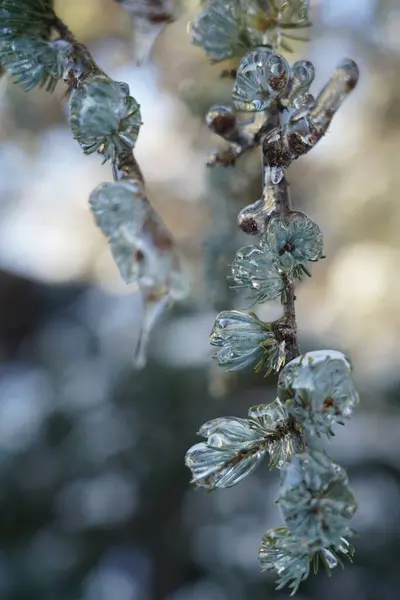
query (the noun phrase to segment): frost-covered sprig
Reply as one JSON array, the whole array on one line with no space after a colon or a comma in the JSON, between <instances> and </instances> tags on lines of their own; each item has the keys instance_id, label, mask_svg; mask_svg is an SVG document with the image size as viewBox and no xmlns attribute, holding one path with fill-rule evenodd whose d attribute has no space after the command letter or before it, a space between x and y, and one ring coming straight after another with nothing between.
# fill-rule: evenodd
<instances>
[{"instance_id":1,"label":"frost-covered sprig","mask_svg":"<svg viewBox=\"0 0 400 600\"><path fill-rule=\"evenodd\" d=\"M291 35L290 30L295 30L309 26L309 0L270 0L266 2L258 0L209 0L204 3L201 11L191 24L190 36L192 44L201 47L212 62L219 62L235 56L241 56L246 49L250 49L263 43L291 50L286 39L299 39Z\"/></svg>"},{"instance_id":2,"label":"frost-covered sprig","mask_svg":"<svg viewBox=\"0 0 400 600\"><path fill-rule=\"evenodd\" d=\"M18 84L27 92L37 86L44 87L49 93L54 90L59 80L64 78L73 49L69 42L62 40L57 40L50 42L26 36L18 36L1 43L1 60L4 67L14 80Z\"/></svg>"},{"instance_id":3,"label":"frost-covered sprig","mask_svg":"<svg viewBox=\"0 0 400 600\"><path fill-rule=\"evenodd\" d=\"M290 211L289 213L269 218L268 225L258 245L247 246L242 248L238 251L232 264L232 276L235 282L235 288L248 290L248 298L252 305L276 298L280 296L284 299L287 287L304 274L310 275L305 263L322 258L323 246L323 236L318 226L304 214L296 211Z\"/></svg>"},{"instance_id":4,"label":"frost-covered sprig","mask_svg":"<svg viewBox=\"0 0 400 600\"><path fill-rule=\"evenodd\" d=\"M346 473L340 466L330 460L324 452L316 450L309 451L294 455L282 468L278 502L281 509L287 525L295 537L302 540L313 550L319 550L325 547L340 545L342 537L348 533L350 520L354 514L357 505L353 495L348 487L348 481Z\"/></svg>"},{"instance_id":5,"label":"frost-covered sprig","mask_svg":"<svg viewBox=\"0 0 400 600\"><path fill-rule=\"evenodd\" d=\"M308 578L311 568L316 574L321 561L329 573L339 565L343 567L341 556L347 557L351 562L354 554L354 547L343 537L338 545L334 545L313 552L286 527L278 527L268 530L263 538L259 552L259 560L262 571L275 571L278 577L276 589L280 590L287 586L292 589L291 597L296 593L302 581Z\"/></svg>"},{"instance_id":6,"label":"frost-covered sprig","mask_svg":"<svg viewBox=\"0 0 400 600\"><path fill-rule=\"evenodd\" d=\"M315 223L304 214L298 211L291 211L289 214L280 216L270 219L265 233L261 240L261 246L267 246L278 256L280 265L288 269L292 269L309 261L314 262L323 257L323 236L317 224Z\"/></svg>"},{"instance_id":7,"label":"frost-covered sprig","mask_svg":"<svg viewBox=\"0 0 400 600\"><path fill-rule=\"evenodd\" d=\"M226 368L227 372L237 371L253 364L255 372L263 372L267 375L272 371L279 372L285 361L285 342L277 340L274 325L262 321L253 313L248 314L240 311L222 311L216 318L210 337L210 344L219 348L214 355L220 366Z\"/></svg>"},{"instance_id":8,"label":"frost-covered sprig","mask_svg":"<svg viewBox=\"0 0 400 600\"><path fill-rule=\"evenodd\" d=\"M309 92L315 73L314 66L308 61L297 61L291 67L285 58L268 46L260 46L249 51L243 56L236 73L236 78L232 93L232 98L235 106L239 111L258 112L276 108L290 112L284 125L279 124L271 129L267 119L253 138L253 142L235 154L235 147L230 146L227 152L232 156L231 162L222 154L223 160L210 160L209 165L234 164L239 156L261 143L263 147L264 164L270 166L273 184L278 184L283 177L286 168L301 155L308 153L325 134L333 117L345 99L357 84L359 73L356 63L349 59L342 60L326 85L315 99Z\"/></svg>"},{"instance_id":9,"label":"frost-covered sprig","mask_svg":"<svg viewBox=\"0 0 400 600\"><path fill-rule=\"evenodd\" d=\"M2 0L0 6L0 41L7 39L11 39L21 35L28 36L33 36L37 39L48 39L55 16L53 5L53 0Z\"/></svg>"},{"instance_id":10,"label":"frost-covered sprig","mask_svg":"<svg viewBox=\"0 0 400 600\"><path fill-rule=\"evenodd\" d=\"M201 442L191 447L186 454L185 463L192 471L192 483L199 487L210 489L230 487L238 483L258 466L268 452L270 456L270 467L276 466L281 467L290 456L300 448L301 439L294 422L278 400L268 405L262 405L251 408L247 419L235 417L226 417L218 418L204 424L199 430L198 434L208 439L206 442Z\"/></svg>"},{"instance_id":11,"label":"frost-covered sprig","mask_svg":"<svg viewBox=\"0 0 400 600\"><path fill-rule=\"evenodd\" d=\"M230 107L212 107L206 118L209 128L229 143L229 147L213 155L208 165L232 165L246 152L261 144L264 182L262 197L239 212L238 225L245 233L261 236L255 244L241 248L236 254L231 267L234 287L246 292L251 305L280 297L283 305L283 316L272 324L263 323L256 317L237 311L224 311L218 315L211 337L211 343L219 348L215 356L221 365L235 370L259 363L263 344L276 349L278 340L287 364L281 362L278 390L279 399L272 404L251 408L247 421L233 417L216 419L205 425L199 432L208 439L190 449L185 462L191 468L194 482L208 488L227 487L241 480L269 453L271 465L282 469L278 500L287 526L268 531L262 542L259 558L262 569L277 572L279 588L289 585L294 593L313 567L315 573L321 560L329 571L341 563L340 554L352 557L353 549L346 538L353 534L348 524L357 506L349 488L345 471L320 452L308 449L309 435L333 434L332 426L350 415L358 399L350 374L350 365L344 356L333 351L300 354L297 338L294 283L305 274L310 275L307 264L323 258L323 237L319 227L303 213L292 210L285 171L292 161L310 150L325 133L334 114L358 80L358 68L352 60L343 61L321 93L314 99L310 92L315 72L312 63L300 60L291 65L276 49L285 44L281 35L285 22L289 27L306 26L308 19L308 3L300 0L278 0L222 3L215 1L203 4L204 9L192 27L192 41L204 48L211 59L218 61L246 50L237 69L232 69L235 80L232 96L235 109L249 113L251 118L239 120ZM272 434L263 435L264 417ZM262 40L256 36L263 30Z\"/></svg>"},{"instance_id":12,"label":"frost-covered sprig","mask_svg":"<svg viewBox=\"0 0 400 600\"><path fill-rule=\"evenodd\" d=\"M125 282L136 284L141 291L144 302L143 331L139 345L140 364L143 363L143 351L150 329L161 310L171 301L186 294L187 288L180 273L176 251L170 234L149 202L145 191L143 175L132 151L137 139L141 122L139 104L130 94L128 84L111 80L96 63L87 48L78 41L66 25L55 13L50 0L0 0L0 45L4 66L26 91L40 84L51 92L61 77L68 86L70 101L69 125L85 153L97 152L111 162L115 183L98 187L91 196L91 205L97 222L108 238L114 259ZM54 34L59 36L55 41L49 41Z\"/></svg>"},{"instance_id":13,"label":"frost-covered sprig","mask_svg":"<svg viewBox=\"0 0 400 600\"><path fill-rule=\"evenodd\" d=\"M347 358L341 352L329 350L320 350L309 352L289 362L280 373L278 385L278 394L287 409L300 424L310 433L319 436L323 433L329 437L334 435L333 425L337 423L344 425L343 420L350 417L359 400L351 375L351 366Z\"/></svg>"},{"instance_id":14,"label":"frost-covered sprig","mask_svg":"<svg viewBox=\"0 0 400 600\"><path fill-rule=\"evenodd\" d=\"M241 289L246 290L247 296L251 307L258 303L261 303L281 296L285 289L285 281L284 274L279 264L278 257L270 248L266 246L262 248L252 245L239 249L232 263L232 276L235 283L232 287L236 289Z\"/></svg>"},{"instance_id":15,"label":"frost-covered sprig","mask_svg":"<svg viewBox=\"0 0 400 600\"><path fill-rule=\"evenodd\" d=\"M70 125L76 139L81 146L85 154L98 152L103 156L105 161L109 160L113 161L118 153L126 146L134 148L141 124L141 116L139 104L129 93L129 87L126 83L113 81L101 75L97 75L86 80L72 93L70 104Z\"/></svg>"}]
</instances>

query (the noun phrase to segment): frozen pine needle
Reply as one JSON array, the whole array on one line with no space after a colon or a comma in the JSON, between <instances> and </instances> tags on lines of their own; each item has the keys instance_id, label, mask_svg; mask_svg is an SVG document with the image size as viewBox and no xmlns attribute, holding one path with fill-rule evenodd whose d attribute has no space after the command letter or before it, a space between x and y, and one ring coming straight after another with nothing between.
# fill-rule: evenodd
<instances>
[{"instance_id":1,"label":"frozen pine needle","mask_svg":"<svg viewBox=\"0 0 400 600\"><path fill-rule=\"evenodd\" d=\"M210 337L211 345L218 348L214 356L220 366L228 371L236 371L252 365L255 370L268 374L273 371L279 372L285 361L285 341L278 341L273 330L273 324L268 324L259 320L253 312L249 314L239 311L222 311L216 318Z\"/></svg>"}]
</instances>

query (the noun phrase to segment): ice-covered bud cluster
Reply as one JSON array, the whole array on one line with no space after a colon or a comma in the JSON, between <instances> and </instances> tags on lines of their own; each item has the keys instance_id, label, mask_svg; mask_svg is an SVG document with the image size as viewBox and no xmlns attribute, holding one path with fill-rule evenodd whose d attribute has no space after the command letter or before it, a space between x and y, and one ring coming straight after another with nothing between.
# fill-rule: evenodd
<instances>
[{"instance_id":1,"label":"ice-covered bud cluster","mask_svg":"<svg viewBox=\"0 0 400 600\"><path fill-rule=\"evenodd\" d=\"M349 59L344 59L339 65L331 78L318 96L307 104L292 113L287 123L274 129L265 136L263 143L263 153L266 164L270 165L274 171L274 182L278 184L284 174L284 170L289 167L292 161L309 152L326 133L333 117L347 96L356 86L359 76L358 68L355 62Z\"/></svg>"},{"instance_id":2,"label":"ice-covered bud cluster","mask_svg":"<svg viewBox=\"0 0 400 600\"><path fill-rule=\"evenodd\" d=\"M242 248L237 252L232 264L232 277L235 283L232 287L246 291L246 298L249 302L250 307L278 297L284 292L285 284L284 273L280 267L278 258L272 250L267 246L259 247L251 245Z\"/></svg>"},{"instance_id":3,"label":"ice-covered bud cluster","mask_svg":"<svg viewBox=\"0 0 400 600\"><path fill-rule=\"evenodd\" d=\"M333 427L336 423L343 424L343 420L350 417L354 408L359 400L351 375L351 367L349 361L342 353L331 350L318 350L301 355L288 363L280 373L278 385L278 395L288 411L309 432L318 436L322 434L329 436L333 435Z\"/></svg>"},{"instance_id":4,"label":"ice-covered bud cluster","mask_svg":"<svg viewBox=\"0 0 400 600\"><path fill-rule=\"evenodd\" d=\"M317 572L320 561L329 573L339 565L343 566L341 555L346 557L351 561L354 554L354 547L343 536L338 544L312 552L307 544L295 537L288 527L277 527L268 530L263 538L259 552L259 561L262 571L274 571L278 577L277 591L287 586L292 589L291 597L296 593L301 582L308 578L311 568Z\"/></svg>"},{"instance_id":5,"label":"ice-covered bud cluster","mask_svg":"<svg viewBox=\"0 0 400 600\"><path fill-rule=\"evenodd\" d=\"M239 155L262 142L264 164L270 166L272 183L276 185L282 180L285 170L294 160L309 152L325 134L333 117L345 99L357 84L359 73L356 63L349 59L343 59L321 92L315 99L309 90L316 74L312 62L302 60L290 65L286 59L269 46L261 45L250 50L243 56L236 73L236 78L232 93L233 102L237 110L248 112L260 112L268 109L289 111L285 123L267 128L268 120L253 137L253 143L249 143L240 151ZM240 139L248 135L245 125L237 124L235 143L240 147ZM223 161L215 160L213 164L223 164ZM230 117L233 123L234 116L232 112Z\"/></svg>"},{"instance_id":6,"label":"ice-covered bud cluster","mask_svg":"<svg viewBox=\"0 0 400 600\"><path fill-rule=\"evenodd\" d=\"M279 261L282 266L289 269L310 261L314 262L323 257L323 236L317 224L307 217L305 214L298 211L291 211L289 214L276 217L270 220L264 236L261 241L261 246L266 245L279 257Z\"/></svg>"},{"instance_id":7,"label":"ice-covered bud cluster","mask_svg":"<svg viewBox=\"0 0 400 600\"><path fill-rule=\"evenodd\" d=\"M107 160L114 160L115 156L125 147L134 148L141 124L141 117L139 105L134 98L129 95L129 86L125 83L114 81L102 75L97 75L82 82L77 89L73 91L70 103L70 125L76 139L86 154L98 151Z\"/></svg>"},{"instance_id":8,"label":"ice-covered bud cluster","mask_svg":"<svg viewBox=\"0 0 400 600\"><path fill-rule=\"evenodd\" d=\"M268 108L273 101L284 95L290 79L290 66L285 58L268 47L263 46L247 53L241 61L237 71L236 80L232 93L232 99L237 109L243 111L262 111Z\"/></svg>"},{"instance_id":9,"label":"ice-covered bud cluster","mask_svg":"<svg viewBox=\"0 0 400 600\"><path fill-rule=\"evenodd\" d=\"M308 452L296 454L283 466L281 473L280 491L278 501L287 525L294 535L312 550L316 550L333 545L339 545L343 536L349 534L349 523L357 507L354 497L348 487L348 479L345 470L330 460L324 452L315 449Z\"/></svg>"},{"instance_id":10,"label":"ice-covered bud cluster","mask_svg":"<svg viewBox=\"0 0 400 600\"><path fill-rule=\"evenodd\" d=\"M285 341L278 342L271 324L265 323L258 319L254 313L249 314L233 310L221 312L216 318L210 337L211 345L219 348L214 356L221 367L225 367L227 371L237 371L253 364L255 370L264 372L268 374L272 371L279 371L285 362Z\"/></svg>"},{"instance_id":11,"label":"ice-covered bud cluster","mask_svg":"<svg viewBox=\"0 0 400 600\"><path fill-rule=\"evenodd\" d=\"M199 435L207 438L206 442L201 442L191 447L186 454L185 462L192 472L192 482L197 486L210 489L230 487L238 483L258 465L268 452L270 456L270 466L280 466L286 462L297 449L298 435L291 419L278 401L268 405L262 405L251 408L247 419L235 417L228 417L218 418L204 424L199 431Z\"/></svg>"},{"instance_id":12,"label":"ice-covered bud cluster","mask_svg":"<svg viewBox=\"0 0 400 600\"><path fill-rule=\"evenodd\" d=\"M252 305L270 300L282 295L288 283L292 283L301 276L302 272L309 273L304 263L319 260L323 255L323 236L317 225L303 213L292 210L289 214L271 217L264 234L257 245L247 246L238 251L232 264L232 276L235 283L233 287L246 290Z\"/></svg>"},{"instance_id":13,"label":"ice-covered bud cluster","mask_svg":"<svg viewBox=\"0 0 400 600\"><path fill-rule=\"evenodd\" d=\"M235 56L240 56L247 50L263 44L269 44L291 50L287 42L291 37L290 30L309 26L309 0L277 0L265 2L258 0L209 0L204 3L201 11L191 24L190 33L192 44L201 47L213 62L219 62Z\"/></svg>"}]
</instances>

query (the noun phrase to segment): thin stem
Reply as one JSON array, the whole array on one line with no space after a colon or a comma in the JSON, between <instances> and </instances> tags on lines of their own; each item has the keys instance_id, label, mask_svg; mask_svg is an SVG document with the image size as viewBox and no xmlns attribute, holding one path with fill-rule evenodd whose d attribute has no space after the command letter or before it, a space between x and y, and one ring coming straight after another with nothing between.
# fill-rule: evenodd
<instances>
[{"instance_id":1,"label":"thin stem","mask_svg":"<svg viewBox=\"0 0 400 600\"><path fill-rule=\"evenodd\" d=\"M295 302L296 298L294 288L294 284L290 282L286 278L285 285L285 289L283 301L283 307L284 313L283 318L284 332L285 330L284 337L286 344L286 352L288 361L292 360L300 355L300 351L297 338L297 328L295 308ZM280 197L279 210L281 215L288 214L291 209L290 194L289 187L285 177L284 176L279 185L279 199Z\"/></svg>"},{"instance_id":2,"label":"thin stem","mask_svg":"<svg viewBox=\"0 0 400 600\"><path fill-rule=\"evenodd\" d=\"M283 316L278 322L278 326L276 331L281 341L285 340L286 361L289 362L300 355L300 351L297 338L297 328L295 308L295 302L296 298L294 290L294 285L286 278L283 299ZM264 185L263 196L264 202L271 209L271 203L274 203L274 212L278 215L287 215L291 209L291 204L289 186L285 176L278 184L271 183L271 168L268 164L263 152L262 154L264 177ZM297 424L294 418L290 416L292 434L296 440L297 452L305 451L307 447L307 441L301 429ZM267 118L264 128L265 134L272 128L280 125L282 114L278 107L274 107L268 111Z\"/></svg>"},{"instance_id":3,"label":"thin stem","mask_svg":"<svg viewBox=\"0 0 400 600\"><path fill-rule=\"evenodd\" d=\"M112 163L113 177L115 181L134 179L144 185L144 177L133 153L131 148L125 145L118 153Z\"/></svg>"},{"instance_id":4,"label":"thin stem","mask_svg":"<svg viewBox=\"0 0 400 600\"><path fill-rule=\"evenodd\" d=\"M282 320L280 321L279 334L286 343L286 357L288 362L300 355L300 351L297 339L297 328L295 308L295 298L294 286L287 278L285 281L285 290L283 296L283 308L284 312ZM268 163L266 157L262 154L264 174L264 187L263 194L264 202L269 209L273 208L270 203L274 203L274 212L279 215L287 215L291 209L289 186L285 176L278 184L271 183L271 168ZM263 131L264 135L272 128L279 126L282 118L282 113L277 106L269 109Z\"/></svg>"},{"instance_id":5,"label":"thin stem","mask_svg":"<svg viewBox=\"0 0 400 600\"><path fill-rule=\"evenodd\" d=\"M52 21L52 25L60 35L60 38L70 43L74 50L74 52L69 67L70 67L68 75L69 77L68 83L70 87L76 88L81 80L85 79L89 75L106 75L97 64L85 45L79 42L66 24L56 15Z\"/></svg>"}]
</instances>

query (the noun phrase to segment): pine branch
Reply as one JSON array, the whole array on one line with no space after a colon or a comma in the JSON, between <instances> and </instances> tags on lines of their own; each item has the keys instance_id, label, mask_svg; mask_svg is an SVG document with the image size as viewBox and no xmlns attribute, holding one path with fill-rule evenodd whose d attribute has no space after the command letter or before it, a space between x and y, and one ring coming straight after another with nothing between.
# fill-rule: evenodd
<instances>
[{"instance_id":1,"label":"pine branch","mask_svg":"<svg viewBox=\"0 0 400 600\"><path fill-rule=\"evenodd\" d=\"M145 192L145 183L143 175L130 146L122 141L111 160L114 182L130 182L138 185L137 189L142 203L145 207L147 219L143 225L143 234L151 245L163 254L167 252L171 253L173 268L178 269L179 262L175 250L172 236L152 209ZM53 23L61 38L69 42L74 50L68 66L66 77L70 89L78 89L82 82L95 76L99 76L110 80L106 74L97 64L86 46L78 41L65 23L57 15ZM153 300L161 294L151 285L147 292L148 297ZM142 254L138 253L136 258L140 262Z\"/></svg>"},{"instance_id":2,"label":"pine branch","mask_svg":"<svg viewBox=\"0 0 400 600\"><path fill-rule=\"evenodd\" d=\"M111 162L114 182L101 184L90 195L90 205L96 222L107 238L116 264L125 283L133 283L138 286L144 299L143 334L140 340L136 356L141 367L144 362L144 351L151 328L165 306L173 300L184 298L189 290L180 273L179 261L172 237L147 198L144 178L133 152L142 123L139 103L130 95L127 83L114 81L99 67L86 46L77 40L69 28L54 12L51 0L2 0L0 8L0 39L3 65L19 85L27 91L39 85L52 92L60 78L68 85L69 109L69 123L74 136L86 154L97 152L105 161ZM51 42L51 32L57 32L59 37Z\"/></svg>"},{"instance_id":3,"label":"pine branch","mask_svg":"<svg viewBox=\"0 0 400 600\"><path fill-rule=\"evenodd\" d=\"M243 40L257 39L259 25L267 34L244 55L236 72L232 98L237 110L262 116L264 122L252 136L229 107L211 107L206 119L209 129L230 143L228 148L212 157L211 164L226 166L256 146L262 145L263 191L260 199L243 209L238 216L238 225L247 234L260 236L258 242L239 249L231 265L234 287L247 292L250 307L281 296L284 316L272 323L264 323L253 313L231 310L218 314L209 341L219 349L213 357L230 372L252 366L256 372L279 372L278 397L274 403L249 409L249 418L223 417L205 424L198 432L208 440L195 445L186 453L186 464L191 469L194 484L208 488L227 487L238 483L257 466L268 451L271 465L281 469L279 503L287 526L269 530L263 540L259 555L262 569L276 571L279 589L288 584L294 594L301 582L308 577L311 563L316 571L320 561L330 570L341 564L339 555L352 556L353 550L346 538L352 534L348 524L357 507L343 469L331 461L324 453L308 449L306 435L334 435L333 426L349 417L358 401L349 363L345 356L335 351L315 351L301 356L297 336L294 284L304 274L311 275L305 265L323 258L323 236L317 224L300 211L292 210L286 172L292 161L311 150L325 133L335 113L358 80L358 66L349 59L343 60L316 99L308 92L314 77L314 66L308 61L298 61L292 65L265 42L275 38L274 46L286 47L282 37L284 29L308 26L308 3L304 0L285 1L282 13L273 2L258 7L254 15L249 4L224 3L213 0L200 14L192 30L192 42L203 47L208 56L215 61L230 57L243 48Z\"/></svg>"}]
</instances>

